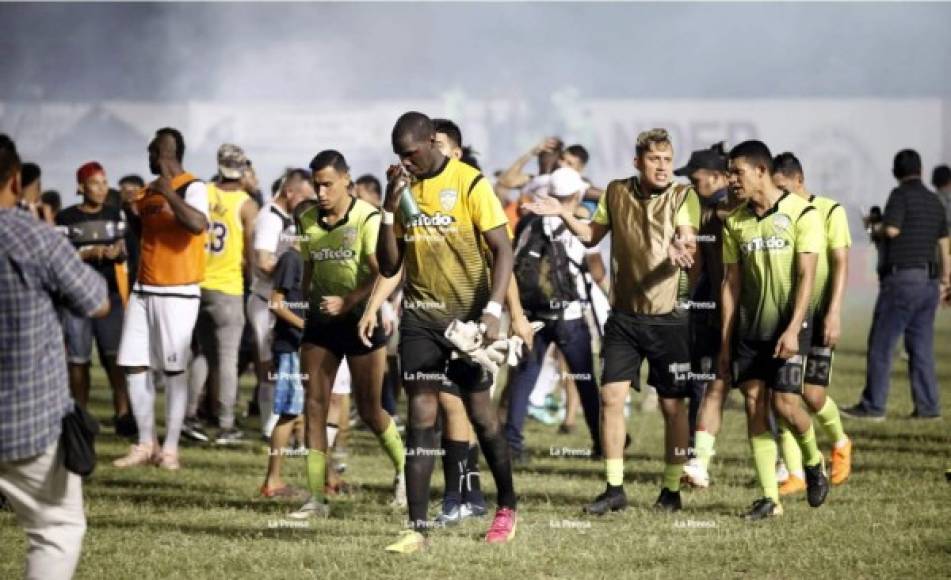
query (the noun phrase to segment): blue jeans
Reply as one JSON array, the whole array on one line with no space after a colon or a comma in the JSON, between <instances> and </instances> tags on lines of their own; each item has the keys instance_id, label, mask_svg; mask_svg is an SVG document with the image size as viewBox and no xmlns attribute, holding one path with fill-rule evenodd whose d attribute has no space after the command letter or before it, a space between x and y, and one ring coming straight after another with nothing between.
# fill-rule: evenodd
<instances>
[{"instance_id":1,"label":"blue jeans","mask_svg":"<svg viewBox=\"0 0 951 580\"><path fill-rule=\"evenodd\" d=\"M884 415L889 387L889 379L893 355L898 338L903 334L905 339L905 348L909 356L908 368L914 407L920 416L940 415L933 342L935 317L939 302L939 285L936 279L929 278L926 269L908 269L886 275L881 282L868 341L866 385L859 405L870 413Z\"/></svg>"},{"instance_id":2,"label":"blue jeans","mask_svg":"<svg viewBox=\"0 0 951 580\"><path fill-rule=\"evenodd\" d=\"M600 447L600 398L594 378L591 336L585 319L546 321L545 327L536 333L532 350L522 360L510 385L507 419L504 431L513 453L520 453L524 446L522 433L530 396L538 377L545 354L550 344L554 342L563 354L568 367L574 377L584 412L585 420L591 434L595 447Z\"/></svg>"}]
</instances>

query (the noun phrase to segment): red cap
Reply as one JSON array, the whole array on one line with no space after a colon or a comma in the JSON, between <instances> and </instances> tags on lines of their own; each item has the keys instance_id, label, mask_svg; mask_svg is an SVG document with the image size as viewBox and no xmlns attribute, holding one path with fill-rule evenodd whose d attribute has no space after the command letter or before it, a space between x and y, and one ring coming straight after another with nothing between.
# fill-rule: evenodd
<instances>
[{"instance_id":1,"label":"red cap","mask_svg":"<svg viewBox=\"0 0 951 580\"><path fill-rule=\"evenodd\" d=\"M77 182L82 185L89 178L98 173L105 173L103 168L97 161L90 161L81 166L77 171Z\"/></svg>"}]
</instances>

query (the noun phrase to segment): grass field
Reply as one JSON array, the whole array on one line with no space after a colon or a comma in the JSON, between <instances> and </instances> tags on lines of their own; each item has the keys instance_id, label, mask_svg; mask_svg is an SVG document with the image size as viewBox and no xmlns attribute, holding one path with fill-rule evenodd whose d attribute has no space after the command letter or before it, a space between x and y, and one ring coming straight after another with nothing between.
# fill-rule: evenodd
<instances>
[{"instance_id":1,"label":"grass field","mask_svg":"<svg viewBox=\"0 0 951 580\"><path fill-rule=\"evenodd\" d=\"M904 418L912 410L904 362L896 360L887 422L874 424L846 420L846 429L855 441L854 472L847 485L833 489L825 506L811 510L802 497L785 501L786 514L780 519L750 525L736 515L758 497L745 435L745 419L738 410L727 410L712 469L715 485L706 491L685 491L685 510L672 516L655 514L649 508L660 488L662 423L659 413L632 413L628 428L635 441L627 455L626 489L633 508L613 516L593 520L580 514L581 505L603 489L602 464L588 460L555 456L549 447L586 447L584 434L556 435L554 428L531 423L528 433L535 461L516 475L521 517L515 542L492 547L479 542L489 521L473 521L437 533L428 553L400 558L381 551L400 532L405 516L388 508L392 473L373 437L357 430L351 434L348 480L361 486L361 493L335 502L333 518L299 529L279 527L292 506L256 498L267 458L263 442L232 449L188 446L182 450L183 469L175 474L154 469L115 470L109 463L127 448L107 427L97 443L101 464L84 488L89 528L77 577L131 579L161 578L216 579L245 578L634 578L638 577L817 578L951 577L951 485L945 481L945 469L951 467L951 393L951 311L940 315L936 344L940 381L944 387L944 421L919 423ZM871 307L854 307L846 321L847 337L838 352L832 394L842 406L856 402L864 377L864 344ZM0 513L0 579L22 576L25 540L11 513ZM112 414L104 376L97 372L92 408L101 419ZM290 481L304 485L303 459L290 459L285 470ZM432 516L441 490L441 470L434 476ZM491 477L484 468L484 486L493 499ZM242 400L247 401L250 383L244 378Z\"/></svg>"}]
</instances>

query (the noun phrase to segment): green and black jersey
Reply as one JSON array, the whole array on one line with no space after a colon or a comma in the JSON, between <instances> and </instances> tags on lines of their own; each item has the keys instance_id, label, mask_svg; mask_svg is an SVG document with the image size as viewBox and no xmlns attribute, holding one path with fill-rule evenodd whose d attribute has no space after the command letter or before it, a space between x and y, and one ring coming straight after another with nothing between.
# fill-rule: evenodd
<instances>
[{"instance_id":1,"label":"green and black jersey","mask_svg":"<svg viewBox=\"0 0 951 580\"><path fill-rule=\"evenodd\" d=\"M324 222L319 207L315 204L297 214L298 230L301 235L300 253L305 263L309 262L312 268L311 280L303 282L307 289L304 294L310 301L311 307L309 316L320 321L330 322L332 318L323 314L316 307L324 296L344 296L368 282L371 276L368 258L375 254L380 223L380 213L373 205L353 197L345 216L331 226ZM350 311L346 316L356 322L363 313L365 302Z\"/></svg>"},{"instance_id":2,"label":"green and black jersey","mask_svg":"<svg viewBox=\"0 0 951 580\"><path fill-rule=\"evenodd\" d=\"M797 254L806 253L824 254L825 250L825 234L819 212L813 204L786 191L773 207L759 217L747 201L726 218L723 231L723 265L740 264L742 284L740 296L737 337L742 340L770 341L776 339L786 328L794 310L797 272Z\"/></svg>"},{"instance_id":3,"label":"green and black jersey","mask_svg":"<svg viewBox=\"0 0 951 580\"><path fill-rule=\"evenodd\" d=\"M846 213L844 208L834 200L820 196L812 195L809 199L810 203L816 207L822 221L826 242L826 251L819 254L817 264L812 306L817 320L825 315L830 305L832 288L832 278L830 268L832 251L838 249L849 248L852 244Z\"/></svg>"}]
</instances>

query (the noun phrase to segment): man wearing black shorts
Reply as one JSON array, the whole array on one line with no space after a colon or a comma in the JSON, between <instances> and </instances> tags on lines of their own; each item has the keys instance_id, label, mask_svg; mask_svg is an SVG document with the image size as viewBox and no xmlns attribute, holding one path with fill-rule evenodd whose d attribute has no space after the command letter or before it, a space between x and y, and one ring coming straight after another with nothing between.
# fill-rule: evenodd
<instances>
[{"instance_id":1,"label":"man wearing black shorts","mask_svg":"<svg viewBox=\"0 0 951 580\"><path fill-rule=\"evenodd\" d=\"M96 270L107 282L110 306L109 314L102 318L80 317L66 310L61 313L69 366L70 388L74 399L84 407L88 402L90 386L90 363L94 337L103 367L106 371L113 393L114 423L117 434L130 437L137 433L135 420L131 413L125 377L115 362L122 331L124 306L120 293L117 266L125 260L126 248L124 239L126 232L126 222L122 209L104 204L108 193L108 183L104 169L98 162L89 162L77 169L77 182L84 201L57 213L56 225L70 240L79 253L81 259Z\"/></svg>"},{"instance_id":2,"label":"man wearing black shorts","mask_svg":"<svg viewBox=\"0 0 951 580\"><path fill-rule=\"evenodd\" d=\"M551 197L524 206L535 213L560 216L572 231L589 247L598 244L610 230L612 238L611 314L606 324L601 355L603 359L601 398L602 444L606 467L607 489L585 508L586 513L599 515L625 509L627 501L623 488L623 452L625 437L624 403L632 382L636 380L644 357L651 366L651 383L657 388L665 421L665 465L662 490L654 508L670 511L681 510L680 479L689 441L688 415L684 399L687 395L690 358L688 316L681 304L687 296L688 283L686 270L693 265L700 210L698 197L691 186L673 182L673 147L666 129L652 129L637 136L635 164L640 175L611 182L606 191L590 224L582 223Z\"/></svg>"}]
</instances>

